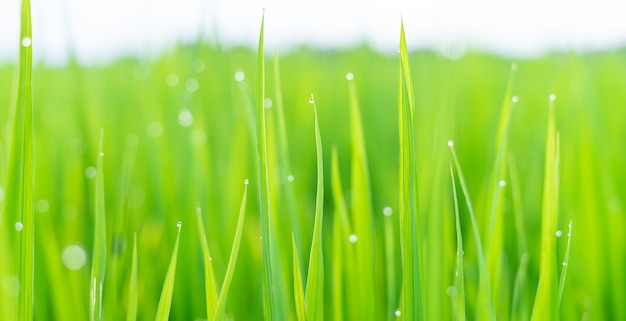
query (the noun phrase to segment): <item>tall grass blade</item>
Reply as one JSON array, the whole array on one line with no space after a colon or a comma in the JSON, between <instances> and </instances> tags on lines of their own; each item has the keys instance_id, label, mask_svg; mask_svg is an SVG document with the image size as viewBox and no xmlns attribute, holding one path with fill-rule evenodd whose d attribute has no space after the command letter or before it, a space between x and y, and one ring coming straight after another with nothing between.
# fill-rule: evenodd
<instances>
[{"instance_id":1,"label":"tall grass blade","mask_svg":"<svg viewBox=\"0 0 626 321\"><path fill-rule=\"evenodd\" d=\"M545 164L543 194L542 217L541 245L539 275L539 282L532 313L531 320L558 320L558 285L556 265L556 240L555 233L557 225L558 209L558 142L554 118L554 106L555 96L551 94L550 98L548 123L547 130Z\"/></svg>"},{"instance_id":2,"label":"tall grass blade","mask_svg":"<svg viewBox=\"0 0 626 321\"><path fill-rule=\"evenodd\" d=\"M197 217L198 233L199 233L202 250L202 257L204 265L205 279L206 304L207 318L209 320L214 317L218 301L216 284L212 265L212 261L208 245L201 208L197 208Z\"/></svg>"},{"instance_id":3,"label":"tall grass blade","mask_svg":"<svg viewBox=\"0 0 626 321\"><path fill-rule=\"evenodd\" d=\"M568 235L567 233L568 238L564 259L562 264L563 266L561 272L561 274L559 284L559 292L558 297L559 307L560 307L562 300L563 293L565 284L568 267L569 261L570 250L572 231L572 222L571 219L568 225Z\"/></svg>"},{"instance_id":4,"label":"tall grass blade","mask_svg":"<svg viewBox=\"0 0 626 321\"><path fill-rule=\"evenodd\" d=\"M103 288L106 269L107 249L106 230L106 220L105 197L104 185L103 148L104 131L102 129L100 136L96 182L95 195L94 236L92 265L91 276L90 313L90 320L102 320L102 316Z\"/></svg>"},{"instance_id":5,"label":"tall grass blade","mask_svg":"<svg viewBox=\"0 0 626 321\"><path fill-rule=\"evenodd\" d=\"M520 189L519 176L517 168L517 163L512 154L509 154L508 160L509 168L509 174L515 221L515 227L517 238L518 250L518 254L520 258L519 264L514 281L513 293L509 319L513 321L530 319L530 311L526 305L526 299L525 295L527 286L527 282L526 278L529 259L528 249L523 217L523 209Z\"/></svg>"},{"instance_id":6,"label":"tall grass blade","mask_svg":"<svg viewBox=\"0 0 626 321\"><path fill-rule=\"evenodd\" d=\"M177 257L179 248L180 234L182 225L181 221L177 223L178 231L177 236L172 254L166 275L163 287L161 293L157 310L155 321L167 321L169 317L174 288L176 271L177 263Z\"/></svg>"},{"instance_id":7,"label":"tall grass blade","mask_svg":"<svg viewBox=\"0 0 626 321\"><path fill-rule=\"evenodd\" d=\"M137 318L138 296L138 268L137 245L137 237L136 232L134 236L133 251L130 279L129 286L129 293L128 291L129 300L126 321L135 321Z\"/></svg>"},{"instance_id":8,"label":"tall grass blade","mask_svg":"<svg viewBox=\"0 0 626 321\"><path fill-rule=\"evenodd\" d=\"M315 219L307 279L305 297L307 312L307 320L311 321L324 320L324 270L322 240L323 214L324 200L324 176L323 163L322 144L316 105L312 95L310 101L312 103L314 112L315 122L316 152L317 158L317 187L316 196Z\"/></svg>"},{"instance_id":9,"label":"tall grass blade","mask_svg":"<svg viewBox=\"0 0 626 321\"><path fill-rule=\"evenodd\" d=\"M450 165L450 170L452 185L455 214L455 225L457 237L456 266L455 277L456 299L454 311L454 320L461 321L466 321L465 306L464 274L464 266L463 261L464 255L462 235L458 201L454 171L451 163Z\"/></svg>"},{"instance_id":10,"label":"tall grass blade","mask_svg":"<svg viewBox=\"0 0 626 321\"><path fill-rule=\"evenodd\" d=\"M492 300L491 291L491 287L489 281L489 275L487 270L487 266L481 240L478 223L475 215L474 210L469 193L459 161L455 151L453 142L449 140L448 144L450 148L454 165L456 169L461 187L469 213L476 245L479 272L478 270L481 285L479 285L485 289L481 297L478 298L478 304L483 304L489 313L488 316L491 321L496 320L496 317Z\"/></svg>"},{"instance_id":11,"label":"tall grass blade","mask_svg":"<svg viewBox=\"0 0 626 321\"><path fill-rule=\"evenodd\" d=\"M419 214L419 203L417 185L417 161L414 122L414 102L412 82L410 72L408 52L406 42L403 22L401 21L400 44L399 79L399 129L400 151L400 170L399 175L400 189L400 226L403 274L403 314L405 320L423 320L425 315L422 260L421 229Z\"/></svg>"},{"instance_id":12,"label":"tall grass blade","mask_svg":"<svg viewBox=\"0 0 626 321\"><path fill-rule=\"evenodd\" d=\"M374 231L370 180L365 141L359 108L355 83L353 77L349 77L350 134L351 138L351 186L352 190L351 211L355 232L358 238L358 242L354 244L358 264L361 268L354 272L359 274L358 278L362 281L358 283L357 295L363 316L377 316L377 302L381 302L383 298L376 296L379 292L375 290L376 277L374 269L375 265L374 258Z\"/></svg>"},{"instance_id":13,"label":"tall grass blade","mask_svg":"<svg viewBox=\"0 0 626 321\"><path fill-rule=\"evenodd\" d=\"M296 244L295 237L292 232L293 261L294 285L294 291L296 311L296 316L298 321L306 321L306 307L304 295L303 283L300 266L299 258Z\"/></svg>"},{"instance_id":14,"label":"tall grass blade","mask_svg":"<svg viewBox=\"0 0 626 321\"><path fill-rule=\"evenodd\" d=\"M267 150L266 118L264 105L265 93L264 44L264 14L263 16L261 26L257 56L257 71L255 89L256 120L258 163L258 191L261 220L263 275L264 273L263 288L264 311L266 320L277 320L275 293L271 290L274 286L273 264L271 248L271 237L272 237L270 204L268 167Z\"/></svg>"},{"instance_id":15,"label":"tall grass blade","mask_svg":"<svg viewBox=\"0 0 626 321\"><path fill-rule=\"evenodd\" d=\"M225 312L226 304L236 265L243 232L245 217L247 198L247 194L248 180L246 179L244 183L244 190L241 202L236 231L233 243L230 257L223 284L220 293L216 308L214 320L217 321L225 320Z\"/></svg>"}]
</instances>

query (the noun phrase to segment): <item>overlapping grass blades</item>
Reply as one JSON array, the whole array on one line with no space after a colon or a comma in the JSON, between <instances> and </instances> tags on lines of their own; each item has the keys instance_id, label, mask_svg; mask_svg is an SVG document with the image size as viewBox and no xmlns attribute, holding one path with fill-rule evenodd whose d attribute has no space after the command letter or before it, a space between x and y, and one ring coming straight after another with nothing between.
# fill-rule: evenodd
<instances>
[{"instance_id":1,"label":"overlapping grass blades","mask_svg":"<svg viewBox=\"0 0 626 321\"><path fill-rule=\"evenodd\" d=\"M304 295L303 283L300 266L300 262L295 239L295 237L292 233L293 262L294 284L294 295L296 310L296 317L298 321L306 321L306 307Z\"/></svg>"},{"instance_id":2,"label":"overlapping grass blades","mask_svg":"<svg viewBox=\"0 0 626 321\"><path fill-rule=\"evenodd\" d=\"M456 256L455 286L456 296L453 296L454 310L454 320L461 321L466 321L465 302L464 275L464 261L463 263L464 256L463 243L458 201L454 171L450 163L450 171L455 212L455 226L457 243Z\"/></svg>"},{"instance_id":3,"label":"overlapping grass blades","mask_svg":"<svg viewBox=\"0 0 626 321\"><path fill-rule=\"evenodd\" d=\"M225 319L225 311L227 299L235 269L242 237L245 218L247 195L248 180L246 179L244 183L244 190L240 207L239 215L230 257L223 284L220 293L215 311L214 321L220 321Z\"/></svg>"},{"instance_id":4,"label":"overlapping grass blades","mask_svg":"<svg viewBox=\"0 0 626 321\"><path fill-rule=\"evenodd\" d=\"M177 262L181 229L182 227L182 223L178 221L177 225L178 229L176 241L174 247L162 289L156 314L155 321L165 321L169 320L169 317L175 281Z\"/></svg>"},{"instance_id":5,"label":"overlapping grass blades","mask_svg":"<svg viewBox=\"0 0 626 321\"><path fill-rule=\"evenodd\" d=\"M531 318L531 320L559 320L558 305L558 281L556 265L557 260L556 251L556 240L555 233L557 229L558 208L559 164L559 141L555 126L554 113L556 95L550 95L549 112L547 129L545 163L543 191L541 241L540 263L539 272L539 281Z\"/></svg>"},{"instance_id":6,"label":"overlapping grass blades","mask_svg":"<svg viewBox=\"0 0 626 321\"><path fill-rule=\"evenodd\" d=\"M400 155L399 189L400 199L400 224L403 276L403 296L402 313L405 320L424 320L424 296L422 268L422 262L423 258L421 240L421 227L419 215L419 201L417 183L417 152L414 126L415 112L412 81L410 72L408 51L406 43L403 21L401 22L399 72L399 121Z\"/></svg>"},{"instance_id":7,"label":"overlapping grass blades","mask_svg":"<svg viewBox=\"0 0 626 321\"><path fill-rule=\"evenodd\" d=\"M324 320L324 268L322 242L323 214L324 202L324 178L323 161L322 144L316 105L312 94L310 100L313 107L315 122L316 160L317 168L317 184L315 208L315 219L307 279L305 294L305 298L307 317L308 321Z\"/></svg>"},{"instance_id":8,"label":"overlapping grass blades","mask_svg":"<svg viewBox=\"0 0 626 321\"><path fill-rule=\"evenodd\" d=\"M96 182L95 195L94 224L94 235L91 277L90 306L90 321L103 320L103 289L106 270L107 250L106 227L105 192L104 187L104 170L103 161L104 155L103 151L104 131L103 129L100 134Z\"/></svg>"},{"instance_id":9,"label":"overlapping grass blades","mask_svg":"<svg viewBox=\"0 0 626 321\"><path fill-rule=\"evenodd\" d=\"M202 249L202 257L204 265L205 288L206 300L206 305L207 319L214 318L218 300L216 283L213 270L212 261L208 245L208 243L204 226L204 221L202 217L202 212L199 207L197 210L197 218L198 232L200 237L200 241Z\"/></svg>"},{"instance_id":10,"label":"overlapping grass blades","mask_svg":"<svg viewBox=\"0 0 626 321\"><path fill-rule=\"evenodd\" d=\"M127 321L134 321L137 319L138 303L138 264L137 241L137 236L135 233L133 244L133 250L131 268L128 296L129 299L127 311Z\"/></svg>"}]
</instances>

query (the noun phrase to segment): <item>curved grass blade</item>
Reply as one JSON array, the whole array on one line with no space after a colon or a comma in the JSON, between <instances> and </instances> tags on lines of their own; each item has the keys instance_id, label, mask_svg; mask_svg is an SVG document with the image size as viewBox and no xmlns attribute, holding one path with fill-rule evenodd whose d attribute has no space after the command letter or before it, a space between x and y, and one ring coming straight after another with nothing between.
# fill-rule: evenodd
<instances>
[{"instance_id":1,"label":"curved grass blade","mask_svg":"<svg viewBox=\"0 0 626 321\"><path fill-rule=\"evenodd\" d=\"M133 250L133 254L132 258L130 279L129 290L129 299L127 315L126 321L135 321L137 316L138 290L138 269L137 246L137 237L136 232L134 236Z\"/></svg>"},{"instance_id":2,"label":"curved grass blade","mask_svg":"<svg viewBox=\"0 0 626 321\"><path fill-rule=\"evenodd\" d=\"M556 254L556 240L555 233L557 225L558 209L558 163L559 157L558 138L555 127L554 116L554 107L555 95L550 95L549 114L547 130L543 195L541 245L539 276L539 282L532 313L531 320L558 320L558 289L557 272L555 263L557 259Z\"/></svg>"},{"instance_id":3,"label":"curved grass blade","mask_svg":"<svg viewBox=\"0 0 626 321\"><path fill-rule=\"evenodd\" d=\"M197 224L202 248L205 278L206 305L207 313L207 319L214 318L218 300L216 284L212 264L211 258L207 241L201 209L197 208Z\"/></svg>"},{"instance_id":4,"label":"curved grass blade","mask_svg":"<svg viewBox=\"0 0 626 321\"><path fill-rule=\"evenodd\" d=\"M295 238L292 232L293 261L294 285L294 291L296 310L296 316L298 321L306 321L306 312L304 294L299 258Z\"/></svg>"},{"instance_id":5,"label":"curved grass blade","mask_svg":"<svg viewBox=\"0 0 626 321\"><path fill-rule=\"evenodd\" d=\"M422 265L421 225L419 215L419 202L417 180L417 162L414 123L414 103L413 90L410 72L408 52L406 42L403 22L401 21L400 44L399 79L399 129L400 151L400 170L399 175L400 189L400 226L403 274L403 313L405 320L424 320L425 310Z\"/></svg>"},{"instance_id":6,"label":"curved grass blade","mask_svg":"<svg viewBox=\"0 0 626 321\"><path fill-rule=\"evenodd\" d=\"M450 165L450 171L452 183L453 196L455 212L455 222L457 238L457 245L456 262L457 266L455 274L456 299L454 316L454 320L462 321L466 321L465 306L464 277L464 270L463 259L464 253L460 217L454 172L451 163Z\"/></svg>"},{"instance_id":7,"label":"curved grass blade","mask_svg":"<svg viewBox=\"0 0 626 321\"><path fill-rule=\"evenodd\" d=\"M213 320L220 321L225 319L225 311L228 294L237 262L238 255L242 237L245 217L247 198L247 194L248 180L246 179L244 183L244 190L241 202L237 226L233 243L230 257L224 280L220 293Z\"/></svg>"},{"instance_id":8,"label":"curved grass blade","mask_svg":"<svg viewBox=\"0 0 626 321\"><path fill-rule=\"evenodd\" d=\"M258 170L258 182L262 237L262 250L263 272L264 276L263 285L264 311L266 320L277 320L276 300L274 294L271 290L274 286L274 280L271 248L271 237L272 237L270 204L268 168L267 149L266 118L264 105L265 93L264 44L264 13L263 15L259 40L257 66L257 72L255 88L256 94L255 99L257 118L256 128L257 132Z\"/></svg>"},{"instance_id":9,"label":"curved grass blade","mask_svg":"<svg viewBox=\"0 0 626 321\"><path fill-rule=\"evenodd\" d=\"M90 321L102 320L103 287L106 268L107 251L106 234L106 220L105 199L104 184L103 159L104 155L103 150L103 143L104 131L102 130L100 134L100 138L96 181L94 237L93 254L91 276L90 313Z\"/></svg>"},{"instance_id":10,"label":"curved grass blade","mask_svg":"<svg viewBox=\"0 0 626 321\"><path fill-rule=\"evenodd\" d=\"M311 321L324 320L324 266L323 261L322 238L323 211L324 201L324 178L323 163L322 144L316 107L313 95L311 95L310 102L312 102L315 119L316 152L317 156L317 180L316 203L314 229L310 255L305 297L307 312L307 320Z\"/></svg>"},{"instance_id":11,"label":"curved grass blade","mask_svg":"<svg viewBox=\"0 0 626 321\"><path fill-rule=\"evenodd\" d=\"M479 267L479 276L480 282L485 290L483 295L477 298L479 303L485 305L489 313L490 320L496 320L496 318L491 295L491 287L489 281L489 276L487 270L487 266L483 249L481 242L481 239L477 221L474 212L469 193L463 174L462 170L455 151L453 142L449 140L448 145L451 151L454 164L456 169L463 194L465 198L469 213L476 245L478 263Z\"/></svg>"},{"instance_id":12,"label":"curved grass blade","mask_svg":"<svg viewBox=\"0 0 626 321\"><path fill-rule=\"evenodd\" d=\"M559 308L562 301L562 299L565 283L568 268L570 251L571 240L572 232L572 222L571 219L568 225L568 235L567 233L568 239L565 254L565 256L562 265L563 265L561 273L561 275L559 283L559 292L558 296Z\"/></svg>"},{"instance_id":13,"label":"curved grass blade","mask_svg":"<svg viewBox=\"0 0 626 321\"><path fill-rule=\"evenodd\" d=\"M169 318L170 311L175 281L176 268L177 264L177 260L182 222L177 222L178 231L177 236L168 269L166 275L159 302L156 315L155 321L167 321Z\"/></svg>"}]
</instances>

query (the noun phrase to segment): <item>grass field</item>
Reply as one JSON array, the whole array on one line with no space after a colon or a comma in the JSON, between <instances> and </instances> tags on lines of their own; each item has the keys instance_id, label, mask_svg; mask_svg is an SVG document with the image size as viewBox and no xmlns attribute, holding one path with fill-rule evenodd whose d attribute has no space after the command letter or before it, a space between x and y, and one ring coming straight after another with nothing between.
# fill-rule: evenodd
<instances>
[{"instance_id":1,"label":"grass field","mask_svg":"<svg viewBox=\"0 0 626 321\"><path fill-rule=\"evenodd\" d=\"M23 46L22 62L0 66L0 183L0 204L4 208L0 222L0 320L30 319L28 310L39 320L163 320L261 319L288 320L530 320L626 320L625 188L626 65L623 51L581 54L553 53L537 58L513 61L486 53L470 52L456 61L428 51L381 54L365 46L335 52L301 48L285 54L259 56L254 49L222 47L201 42L177 46L153 59L126 58L105 66L82 66L74 61L63 67L32 66L32 119L29 112L29 49L36 48L36 37L32 46ZM24 285L29 279L28 264L34 264L33 291ZM34 263L28 259L33 239ZM32 128L34 146L28 142Z\"/></svg>"}]
</instances>

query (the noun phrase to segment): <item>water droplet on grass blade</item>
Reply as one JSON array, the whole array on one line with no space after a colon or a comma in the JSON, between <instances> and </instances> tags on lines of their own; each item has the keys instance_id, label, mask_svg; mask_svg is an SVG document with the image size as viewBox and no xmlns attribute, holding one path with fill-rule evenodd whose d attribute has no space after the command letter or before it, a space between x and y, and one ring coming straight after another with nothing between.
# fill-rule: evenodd
<instances>
[{"instance_id":1,"label":"water droplet on grass blade","mask_svg":"<svg viewBox=\"0 0 626 321\"><path fill-rule=\"evenodd\" d=\"M288 175L287 177L287 181L290 182L294 182L295 178L293 175Z\"/></svg>"},{"instance_id":2,"label":"water droplet on grass blade","mask_svg":"<svg viewBox=\"0 0 626 321\"><path fill-rule=\"evenodd\" d=\"M73 270L78 270L82 268L85 264L87 259L85 250L81 246L75 245L71 245L64 248L61 255L61 259L66 268Z\"/></svg>"},{"instance_id":3,"label":"water droplet on grass blade","mask_svg":"<svg viewBox=\"0 0 626 321\"><path fill-rule=\"evenodd\" d=\"M562 236L562 232L561 230L557 230L555 233L556 237L560 237Z\"/></svg>"},{"instance_id":4,"label":"water droplet on grass blade","mask_svg":"<svg viewBox=\"0 0 626 321\"><path fill-rule=\"evenodd\" d=\"M273 104L272 100L269 98L265 98L263 102L264 107L267 108L271 108Z\"/></svg>"},{"instance_id":5,"label":"water droplet on grass blade","mask_svg":"<svg viewBox=\"0 0 626 321\"><path fill-rule=\"evenodd\" d=\"M14 226L15 230L19 232L23 230L23 224L19 221L14 224Z\"/></svg>"},{"instance_id":6,"label":"water droplet on grass blade","mask_svg":"<svg viewBox=\"0 0 626 321\"><path fill-rule=\"evenodd\" d=\"M563 266L567 266L568 263L567 262L563 262L562 264Z\"/></svg>"},{"instance_id":7,"label":"water droplet on grass blade","mask_svg":"<svg viewBox=\"0 0 626 321\"><path fill-rule=\"evenodd\" d=\"M454 146L454 142L452 140L448 140L447 144L449 147L453 147Z\"/></svg>"},{"instance_id":8,"label":"water droplet on grass blade","mask_svg":"<svg viewBox=\"0 0 626 321\"><path fill-rule=\"evenodd\" d=\"M398 308L394 313L394 314L396 317L400 317L402 315L400 310Z\"/></svg>"},{"instance_id":9,"label":"water droplet on grass blade","mask_svg":"<svg viewBox=\"0 0 626 321\"><path fill-rule=\"evenodd\" d=\"M518 96L513 96L512 98L512 102L514 103L518 103L519 101L519 100Z\"/></svg>"},{"instance_id":10,"label":"water droplet on grass blade","mask_svg":"<svg viewBox=\"0 0 626 321\"><path fill-rule=\"evenodd\" d=\"M498 183L499 186L501 187L505 187L506 185L506 181L504 180L500 180Z\"/></svg>"},{"instance_id":11,"label":"water droplet on grass blade","mask_svg":"<svg viewBox=\"0 0 626 321\"><path fill-rule=\"evenodd\" d=\"M349 80L353 80L354 78L354 74L352 72L348 72L346 75L346 79Z\"/></svg>"},{"instance_id":12,"label":"water droplet on grass blade","mask_svg":"<svg viewBox=\"0 0 626 321\"><path fill-rule=\"evenodd\" d=\"M352 243L356 243L358 241L358 237L354 234L353 234L349 236L349 241Z\"/></svg>"},{"instance_id":13,"label":"water droplet on grass blade","mask_svg":"<svg viewBox=\"0 0 626 321\"><path fill-rule=\"evenodd\" d=\"M314 104L315 103L313 95L312 94L308 101L310 104Z\"/></svg>"},{"instance_id":14,"label":"water droplet on grass blade","mask_svg":"<svg viewBox=\"0 0 626 321\"><path fill-rule=\"evenodd\" d=\"M388 217L392 215L393 213L393 211L391 207L385 207L383 210L383 214Z\"/></svg>"},{"instance_id":15,"label":"water droplet on grass blade","mask_svg":"<svg viewBox=\"0 0 626 321\"><path fill-rule=\"evenodd\" d=\"M182 224L182 222L180 221L177 222L177 227L180 228L181 228Z\"/></svg>"},{"instance_id":16,"label":"water droplet on grass blade","mask_svg":"<svg viewBox=\"0 0 626 321\"><path fill-rule=\"evenodd\" d=\"M30 47L32 43L32 39L28 37L23 37L21 41L21 45L24 47Z\"/></svg>"},{"instance_id":17,"label":"water droplet on grass blade","mask_svg":"<svg viewBox=\"0 0 626 321\"><path fill-rule=\"evenodd\" d=\"M249 184L249 180L247 179L245 179L244 182L245 185L248 185Z\"/></svg>"},{"instance_id":18,"label":"water droplet on grass blade","mask_svg":"<svg viewBox=\"0 0 626 321\"><path fill-rule=\"evenodd\" d=\"M39 213L45 213L49 211L50 205L48 201L44 199L39 199L35 204L35 210Z\"/></svg>"},{"instance_id":19,"label":"water droplet on grass blade","mask_svg":"<svg viewBox=\"0 0 626 321\"><path fill-rule=\"evenodd\" d=\"M85 168L85 174L87 178L91 179L96 177L97 175L97 169L94 167L90 167L92 166Z\"/></svg>"},{"instance_id":20,"label":"water droplet on grass blade","mask_svg":"<svg viewBox=\"0 0 626 321\"><path fill-rule=\"evenodd\" d=\"M234 77L235 81L238 82L243 82L245 79L245 75L243 71L239 70L235 72Z\"/></svg>"},{"instance_id":21,"label":"water droplet on grass blade","mask_svg":"<svg viewBox=\"0 0 626 321\"><path fill-rule=\"evenodd\" d=\"M449 296L454 297L458 295L458 292L456 287L454 286L449 286L446 291Z\"/></svg>"},{"instance_id":22,"label":"water droplet on grass blade","mask_svg":"<svg viewBox=\"0 0 626 321\"><path fill-rule=\"evenodd\" d=\"M551 94L549 98L550 98L551 101L555 101L556 99L556 95L555 94Z\"/></svg>"},{"instance_id":23,"label":"water droplet on grass blade","mask_svg":"<svg viewBox=\"0 0 626 321\"><path fill-rule=\"evenodd\" d=\"M192 125L193 121L193 116L189 109L185 108L183 108L179 113L178 117L179 123L180 125L184 127L188 127Z\"/></svg>"}]
</instances>

